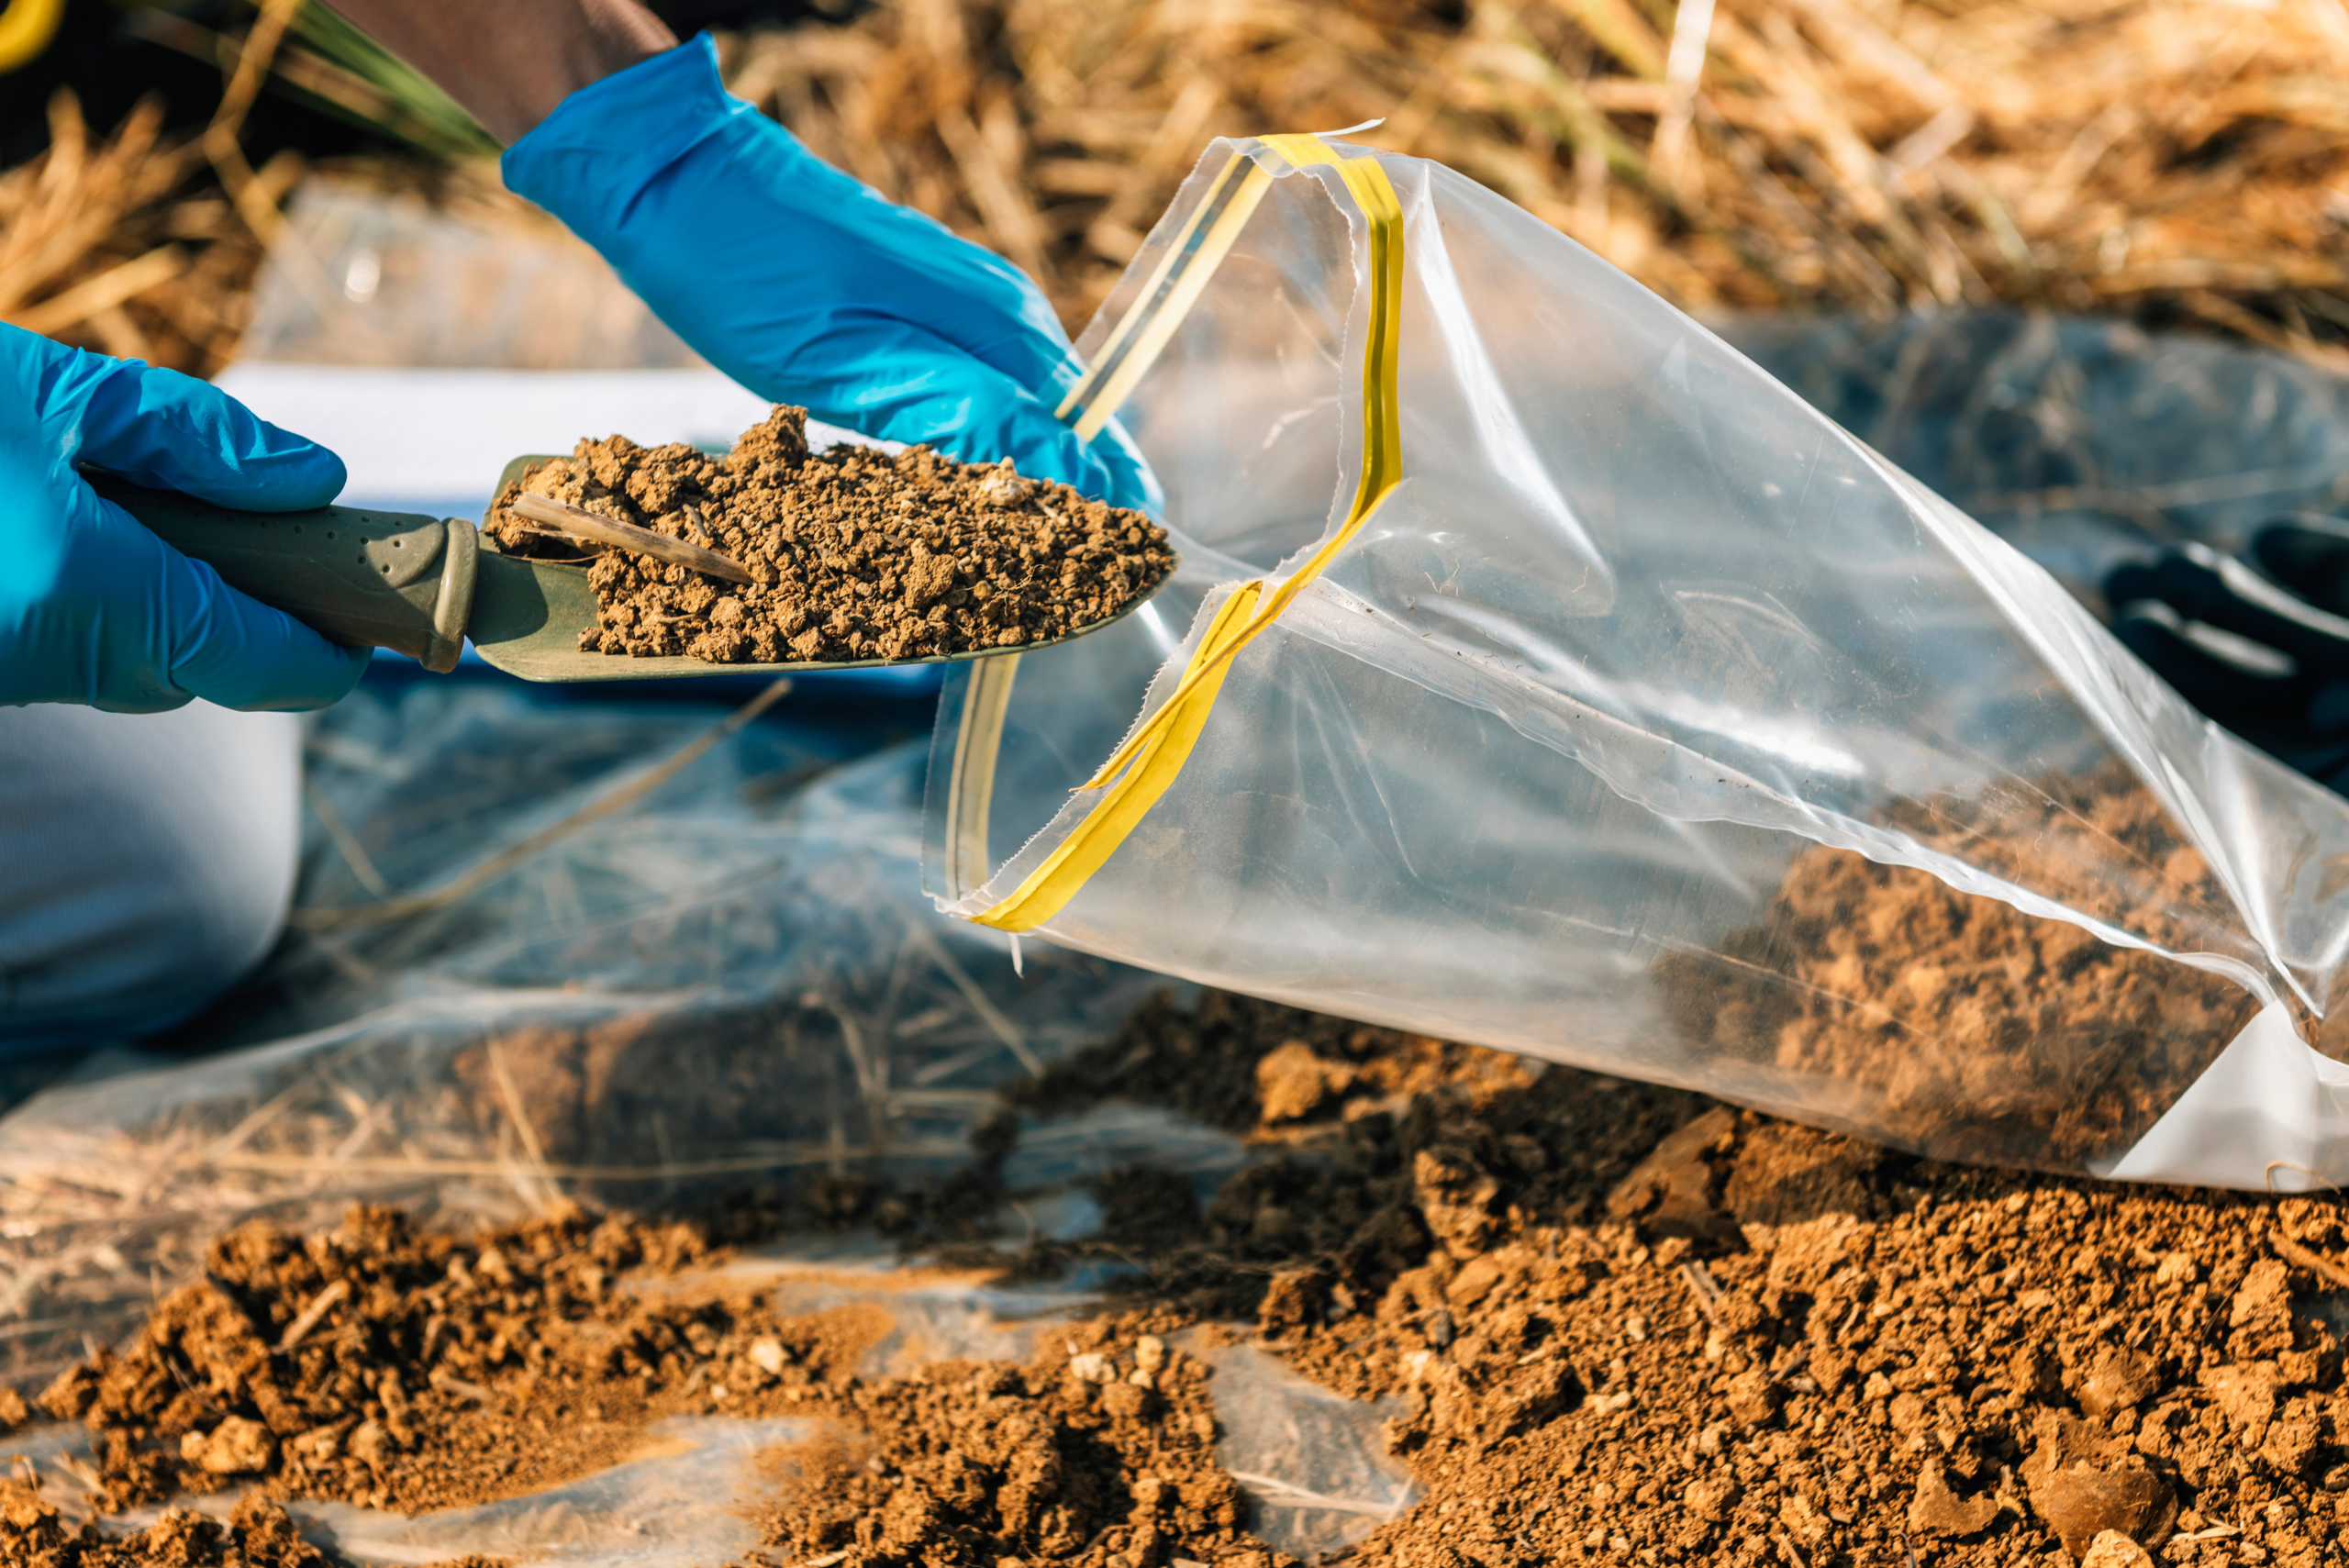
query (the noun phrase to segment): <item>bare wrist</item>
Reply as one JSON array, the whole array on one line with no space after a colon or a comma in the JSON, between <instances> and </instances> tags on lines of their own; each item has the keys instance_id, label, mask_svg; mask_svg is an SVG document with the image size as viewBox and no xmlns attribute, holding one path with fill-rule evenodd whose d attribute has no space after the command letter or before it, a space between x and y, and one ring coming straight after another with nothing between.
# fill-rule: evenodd
<instances>
[{"instance_id":1,"label":"bare wrist","mask_svg":"<svg viewBox=\"0 0 2349 1568\"><path fill-rule=\"evenodd\" d=\"M635 0L501 0L484 6L476 0L328 0L331 6L451 95L501 143L509 145L529 131L573 93L676 45L674 33Z\"/></svg>"}]
</instances>

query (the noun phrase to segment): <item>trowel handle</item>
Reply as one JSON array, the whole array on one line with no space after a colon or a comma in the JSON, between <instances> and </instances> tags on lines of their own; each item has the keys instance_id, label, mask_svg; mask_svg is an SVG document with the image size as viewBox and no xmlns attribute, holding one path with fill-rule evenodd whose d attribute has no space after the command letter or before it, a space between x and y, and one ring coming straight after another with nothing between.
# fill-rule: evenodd
<instances>
[{"instance_id":1,"label":"trowel handle","mask_svg":"<svg viewBox=\"0 0 2349 1568\"><path fill-rule=\"evenodd\" d=\"M212 565L229 585L346 645L384 647L409 655L431 671L444 673L456 664L473 606L479 540L470 522L335 506L297 512L253 512L225 509L176 492L145 489L114 476L84 470L93 487L181 552Z\"/></svg>"}]
</instances>

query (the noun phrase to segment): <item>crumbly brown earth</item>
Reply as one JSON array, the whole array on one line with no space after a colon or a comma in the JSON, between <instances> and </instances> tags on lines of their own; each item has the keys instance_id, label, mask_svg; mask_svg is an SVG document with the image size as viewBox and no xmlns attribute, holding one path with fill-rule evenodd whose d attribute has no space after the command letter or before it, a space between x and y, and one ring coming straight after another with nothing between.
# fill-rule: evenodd
<instances>
[{"instance_id":1,"label":"crumbly brown earth","mask_svg":"<svg viewBox=\"0 0 2349 1568\"><path fill-rule=\"evenodd\" d=\"M1187 1270L1158 1247L1154 1284L1230 1308L1252 1275L1259 1331L1303 1373L1345 1394L1407 1399L1387 1435L1428 1490L1423 1501L1362 1543L1352 1562L1406 1568L1586 1562L1820 1564L2065 1564L2110 1530L2099 1568L2136 1561L2131 1542L2171 1562L2318 1564L2349 1545L2349 1396L2343 1396L2336 1291L2349 1285L2349 1214L2337 1195L2284 1198L2136 1187L1939 1164L1682 1095L1555 1068L1514 1091L1468 1052L1452 1082L1423 1084L1397 1109L1333 1096L1307 1117L1261 1128L1296 1151L1227 1182L1194 1231ZM1364 1035L1257 1002L1209 1007L1255 1039L1259 1114L1274 1108L1270 1084L1309 1075L1289 1043L1311 1040L1329 1076L1343 1076L1363 1051L1425 1060L1427 1043L1378 1029ZM1133 1047L1166 1041L1204 1103L1244 1101L1248 1051L1230 1038L1203 1053L1160 1023L1130 1039L1123 1063L1137 1082L1157 1082L1168 1066ZM1195 1081L1216 1060L1232 1064L1220 1087Z\"/></svg>"},{"instance_id":2,"label":"crumbly brown earth","mask_svg":"<svg viewBox=\"0 0 2349 1568\"><path fill-rule=\"evenodd\" d=\"M1405 1400L1387 1434L1427 1492L1355 1549L1355 1562L1402 1568L1557 1562L2000 1565L2135 1562L2317 1566L2349 1544L2349 1432L2334 1294L2349 1284L2349 1213L2336 1195L2284 1198L2136 1187L1939 1164L1660 1089L1210 994L1191 1012L1162 1001L1022 1096L1063 1109L1108 1094L1175 1101L1266 1146L1202 1207L1178 1173L1128 1168L1100 1184L1108 1224L1082 1251L1134 1263L1128 1311L1050 1335L1033 1363L941 1363L903 1379L859 1381L849 1369L878 1325L774 1318L760 1303L638 1292L711 1252L691 1232L571 1215L471 1240L412 1234L378 1210L307 1242L250 1229L223 1240L206 1283L167 1299L139 1347L62 1379L46 1402L95 1420L105 1475L127 1500L176 1483L418 1505L529 1490L617 1456L651 1414L679 1409L829 1416L837 1439L779 1456L762 1561L863 1568L1075 1562L1091 1568L1274 1567L1211 1451L1211 1380L1166 1341L1181 1324L1241 1315L1301 1373L1343 1394ZM287 1353L271 1349L335 1279L353 1283ZM600 1403L606 1440L563 1447ZM1028 1267L1064 1262L1071 1249L1038 1248Z\"/></svg>"},{"instance_id":3,"label":"crumbly brown earth","mask_svg":"<svg viewBox=\"0 0 2349 1568\"><path fill-rule=\"evenodd\" d=\"M1670 953L1653 967L1664 1010L1693 1051L1765 1062L1822 1106L1848 1096L1908 1148L1976 1161L2074 1171L2132 1145L2252 1018L2259 999L2230 980L2145 951L2110 944L2073 923L2029 916L1998 900L1962 894L1924 871L1879 864L1851 851L1817 847L1798 856L1758 920L1722 941L1718 954ZM2047 780L2012 801L1904 816L1898 825L1919 838L2174 951L2229 951L2234 920L2223 888L2149 793L2118 772Z\"/></svg>"},{"instance_id":4,"label":"crumbly brown earth","mask_svg":"<svg viewBox=\"0 0 2349 1568\"><path fill-rule=\"evenodd\" d=\"M303 1239L258 1223L229 1231L214 1245L204 1277L165 1296L127 1352L106 1350L60 1376L39 1399L49 1414L89 1426L109 1507L159 1501L175 1493L258 1484L271 1496L342 1499L406 1512L462 1506L549 1487L631 1457L650 1423L670 1414L749 1408L788 1410L821 1397L891 1326L879 1308L851 1308L779 1318L753 1295L662 1288L718 1257L698 1229L562 1212L511 1229L466 1237L415 1230L398 1211L361 1207L338 1229Z\"/></svg>"},{"instance_id":5,"label":"crumbly brown earth","mask_svg":"<svg viewBox=\"0 0 2349 1568\"><path fill-rule=\"evenodd\" d=\"M1160 1313L1109 1317L1048 1337L1048 1347L1025 1368L997 1362L936 1363L918 1375L857 1386L845 1403L859 1422L846 1436L783 1456L777 1507L764 1522L765 1547L750 1560L762 1568L835 1559L846 1566L959 1564L995 1568L1008 1560L1113 1568L1188 1560L1226 1568L1292 1568L1296 1562L1248 1536L1243 1496L1212 1456L1216 1428L1207 1368L1152 1331L1181 1321Z\"/></svg>"},{"instance_id":6,"label":"crumbly brown earth","mask_svg":"<svg viewBox=\"0 0 2349 1568\"><path fill-rule=\"evenodd\" d=\"M621 436L579 442L572 458L549 461L501 493L487 519L487 531L505 553L577 560L581 546L529 530L509 509L518 490L549 496L731 556L758 580L746 586L621 550L604 552L589 570L601 608L599 626L582 631L581 649L632 656L687 655L714 662L846 662L952 655L1051 640L1117 614L1151 591L1174 568L1165 532L1142 514L1089 500L1064 484L1019 477L1008 459L991 466L962 464L919 446L895 455L851 445L810 455L802 409L780 406L720 460L681 443L645 449Z\"/></svg>"},{"instance_id":7,"label":"crumbly brown earth","mask_svg":"<svg viewBox=\"0 0 2349 1568\"><path fill-rule=\"evenodd\" d=\"M855 1562L900 1563L952 1548L975 1562L1022 1555L1097 1568L1180 1555L1235 1568L1280 1568L1285 1562L1246 1535L1241 1494L1216 1462L1207 1368L1152 1333L1180 1319L1136 1314L1067 1326L1030 1365L973 1362L933 1366L910 1378L863 1380L852 1369L893 1323L872 1305L778 1317L754 1293L693 1291L689 1275L723 1260L696 1229L563 1213L468 1239L414 1229L397 1210L356 1207L337 1230L304 1239L257 1224L232 1230L214 1246L204 1279L166 1296L127 1353L106 1351L59 1378L39 1401L51 1416L87 1423L108 1508L243 1485L269 1496L337 1499L410 1513L533 1493L634 1457L663 1415L816 1416L848 1436L799 1462L809 1485L779 1486L769 1539ZM0 1499L28 1556L0 1552L0 1563L86 1568L310 1568L323 1560L239 1544L295 1538L282 1513L255 1495L227 1528L184 1514L116 1542L64 1528L28 1485ZM191 1540L214 1555L170 1556Z\"/></svg>"},{"instance_id":8,"label":"crumbly brown earth","mask_svg":"<svg viewBox=\"0 0 2349 1568\"><path fill-rule=\"evenodd\" d=\"M106 1538L87 1522L67 1529L57 1509L43 1499L36 1481L17 1476L0 1481L0 1561L15 1568L328 1568L328 1559L304 1540L282 1509L255 1495L241 1500L225 1523L183 1509L168 1510L155 1525L118 1539ZM438 1568L466 1568L463 1563L444 1563Z\"/></svg>"}]
</instances>

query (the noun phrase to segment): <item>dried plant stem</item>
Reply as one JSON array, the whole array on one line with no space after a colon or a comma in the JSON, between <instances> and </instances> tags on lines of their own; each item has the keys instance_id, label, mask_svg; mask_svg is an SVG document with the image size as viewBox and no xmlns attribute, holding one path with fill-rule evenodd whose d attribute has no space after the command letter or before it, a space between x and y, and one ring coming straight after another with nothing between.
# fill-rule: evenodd
<instances>
[{"instance_id":1,"label":"dried plant stem","mask_svg":"<svg viewBox=\"0 0 2349 1568\"><path fill-rule=\"evenodd\" d=\"M402 921L453 904L578 829L618 812L646 795L757 717L792 688L789 676L774 681L749 703L653 768L432 890L369 906L297 907L289 915L289 923L298 929L319 930Z\"/></svg>"},{"instance_id":2,"label":"dried plant stem","mask_svg":"<svg viewBox=\"0 0 2349 1568\"><path fill-rule=\"evenodd\" d=\"M619 522L562 501L526 492L517 495L508 509L544 534L629 550L737 583L749 584L755 580L747 569L729 556L634 525Z\"/></svg>"}]
</instances>

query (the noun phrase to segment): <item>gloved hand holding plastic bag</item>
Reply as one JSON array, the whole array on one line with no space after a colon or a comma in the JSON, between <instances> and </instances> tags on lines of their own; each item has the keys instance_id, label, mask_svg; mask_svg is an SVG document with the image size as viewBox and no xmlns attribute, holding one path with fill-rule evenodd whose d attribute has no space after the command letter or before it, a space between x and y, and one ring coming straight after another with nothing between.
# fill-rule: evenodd
<instances>
[{"instance_id":1,"label":"gloved hand holding plastic bag","mask_svg":"<svg viewBox=\"0 0 2349 1568\"><path fill-rule=\"evenodd\" d=\"M1709 1092L1943 1157L2254 1187L2343 1176L2343 1069L2319 1051L2349 925L2349 806L2203 720L2036 566L1818 415L1701 328L1552 229L1441 166L1290 136L1214 147L1078 348L1092 368L1074 398L1079 432L1116 413L1164 484L1185 570L1143 612L1078 644L954 672L942 705L930 793L929 880L941 906L984 923L1303 1006Z\"/></svg>"}]
</instances>

